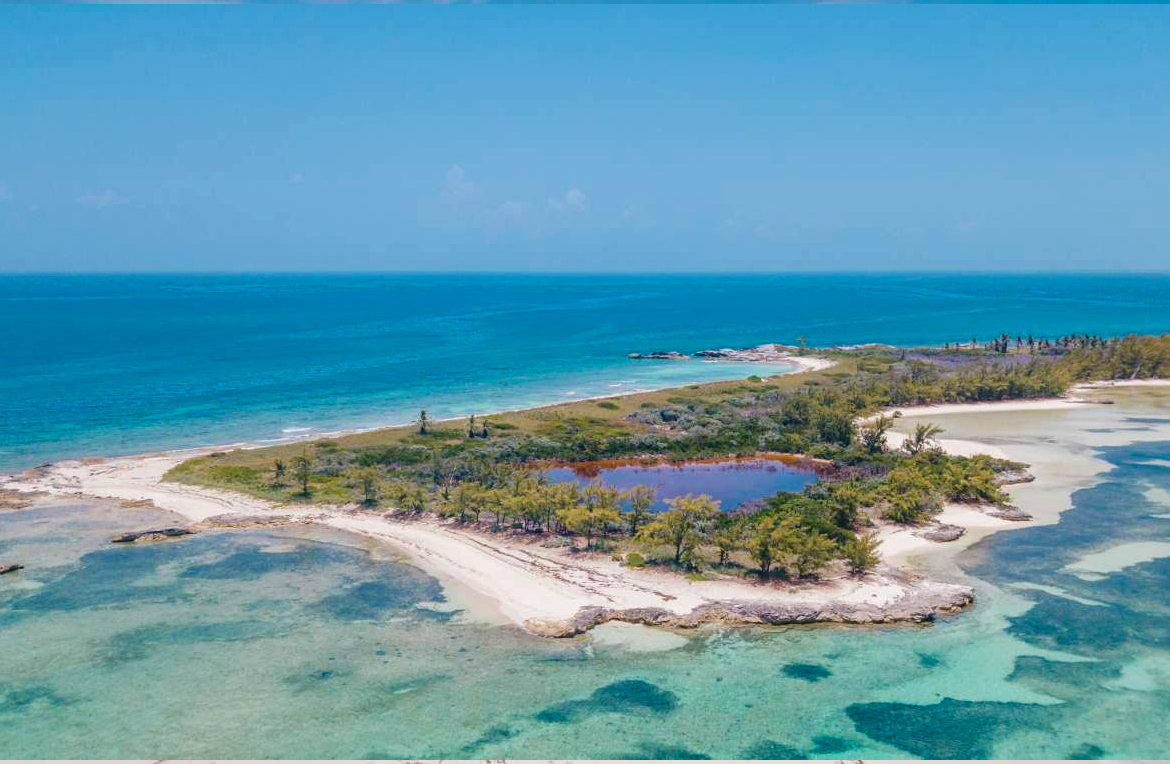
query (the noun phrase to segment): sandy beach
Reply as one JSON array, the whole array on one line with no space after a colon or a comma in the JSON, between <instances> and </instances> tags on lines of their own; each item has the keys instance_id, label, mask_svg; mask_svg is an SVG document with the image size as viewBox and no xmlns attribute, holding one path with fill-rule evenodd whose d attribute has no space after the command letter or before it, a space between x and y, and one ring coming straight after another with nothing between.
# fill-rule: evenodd
<instances>
[{"instance_id":1,"label":"sandy beach","mask_svg":"<svg viewBox=\"0 0 1170 764\"><path fill-rule=\"evenodd\" d=\"M925 581L885 567L862 578L841 577L802 584L759 584L730 580L693 581L673 573L625 567L601 553L584 554L540 546L540 537L523 538L464 529L429 518L404 520L343 506L278 505L247 496L161 481L169 468L211 449L145 456L65 462L25 473L0 484L4 489L62 497L81 496L150 503L196 524L224 515L290 518L292 522L312 522L382 540L407 553L418 565L444 582L454 582L492 600L509 621L542 636L570 636L610 620L690 627L702 622L872 622L928 620L936 612L949 612L971 601L968 587Z\"/></svg>"},{"instance_id":2,"label":"sandy beach","mask_svg":"<svg viewBox=\"0 0 1170 764\"><path fill-rule=\"evenodd\" d=\"M211 448L127 457L61 462L0 481L3 489L59 496L82 496L151 503L197 524L222 515L283 517L293 522L312 522L384 541L408 553L417 564L443 581L454 582L492 600L510 622L542 635L569 636L609 620L687 627L710 621L754 623L918 621L962 607L971 600L970 588L922 580L894 566L909 554L940 545L919 536L918 529L886 525L881 531L884 565L862 579L839 576L816 582L796 584L760 584L736 580L693 581L675 574L649 569L630 569L600 553L585 554L540 545L540 537L520 537L457 528L434 519L403 520L346 506L276 505L254 497L163 481L164 474L182 461L216 450ZM903 417L1052 409L1088 405L1072 399L900 408ZM970 506L948 505L936 520L982 534L1021 524L992 517ZM1010 456L995 446L970 440L942 439L939 444L951 454ZM899 447L903 434L890 432L890 447Z\"/></svg>"}]
</instances>

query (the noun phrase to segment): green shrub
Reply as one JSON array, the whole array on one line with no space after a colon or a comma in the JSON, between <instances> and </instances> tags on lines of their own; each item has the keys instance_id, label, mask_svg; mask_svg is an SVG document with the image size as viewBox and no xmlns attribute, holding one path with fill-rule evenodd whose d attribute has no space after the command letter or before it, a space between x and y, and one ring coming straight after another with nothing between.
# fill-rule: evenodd
<instances>
[{"instance_id":1,"label":"green shrub","mask_svg":"<svg viewBox=\"0 0 1170 764\"><path fill-rule=\"evenodd\" d=\"M633 567L635 568L644 566L646 562L645 558L640 553L633 552L626 555L625 562L628 567Z\"/></svg>"},{"instance_id":2,"label":"green shrub","mask_svg":"<svg viewBox=\"0 0 1170 764\"><path fill-rule=\"evenodd\" d=\"M621 407L616 403L612 401L600 401L595 404L600 408L610 410L617 410Z\"/></svg>"}]
</instances>

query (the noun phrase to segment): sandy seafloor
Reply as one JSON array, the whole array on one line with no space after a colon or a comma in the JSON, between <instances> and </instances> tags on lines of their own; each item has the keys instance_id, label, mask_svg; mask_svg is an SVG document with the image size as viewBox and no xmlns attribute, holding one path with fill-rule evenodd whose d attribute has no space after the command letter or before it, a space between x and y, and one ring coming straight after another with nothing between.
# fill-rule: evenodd
<instances>
[{"instance_id":1,"label":"sandy seafloor","mask_svg":"<svg viewBox=\"0 0 1170 764\"><path fill-rule=\"evenodd\" d=\"M958 758L1158 758L1170 745L1170 390L1098 392L1116 404L1067 409L931 416L954 438L985 441L1032 465L1038 481L1011 489L1016 501L1038 519L980 539L978 529L956 544L908 552L904 561L936 576L975 584L980 596L975 608L930 627L715 629L680 634L614 624L574 640L539 640L501 622L489 605L439 583L373 542L322 529L205 533L181 542L125 548L108 544L111 533L168 519L150 510L60 500L0 515L0 561L23 561L28 570L0 578L0 750L3 757L156 758L547 758L683 757Z\"/></svg>"}]
</instances>

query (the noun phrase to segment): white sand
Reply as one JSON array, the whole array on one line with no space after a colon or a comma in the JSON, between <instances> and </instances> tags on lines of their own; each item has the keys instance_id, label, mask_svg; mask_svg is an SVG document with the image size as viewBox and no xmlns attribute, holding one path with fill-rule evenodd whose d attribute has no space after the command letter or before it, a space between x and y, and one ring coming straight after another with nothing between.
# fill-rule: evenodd
<instances>
[{"instance_id":1,"label":"white sand","mask_svg":"<svg viewBox=\"0 0 1170 764\"><path fill-rule=\"evenodd\" d=\"M149 502L196 522L224 513L287 515L387 542L407 552L426 571L493 600L509 621L523 626L528 620L553 621L566 619L585 606L594 605L618 609L656 606L682 615L707 602L733 600L818 606L831 603L864 604L882 607L910 593L919 583L878 572L860 579L845 577L805 584L758 584L736 580L691 581L682 576L658 570L626 568L603 554L574 554L563 548L547 548L508 536L458 529L433 519L399 521L349 507L278 505L259 499L205 488L161 482L162 475L173 466L202 452L183 453L61 463L41 470L39 475L17 477L0 483L5 489L42 492L55 496L85 496Z\"/></svg>"},{"instance_id":2,"label":"white sand","mask_svg":"<svg viewBox=\"0 0 1170 764\"><path fill-rule=\"evenodd\" d=\"M959 548L968 544L974 539L1018 523L991 516L963 504L950 503L935 517L938 522L961 527L967 530L965 535L958 540L945 543ZM885 524L878 530L878 536L881 543L880 550L887 563L896 565L911 554L940 546L940 542L934 542L916 535L925 528L904 526L893 524Z\"/></svg>"}]
</instances>

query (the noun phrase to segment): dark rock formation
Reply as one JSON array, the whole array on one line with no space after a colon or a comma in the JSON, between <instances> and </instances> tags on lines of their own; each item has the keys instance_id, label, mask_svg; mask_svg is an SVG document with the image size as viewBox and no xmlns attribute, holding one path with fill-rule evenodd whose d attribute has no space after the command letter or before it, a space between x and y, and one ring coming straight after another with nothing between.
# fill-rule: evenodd
<instances>
[{"instance_id":1,"label":"dark rock formation","mask_svg":"<svg viewBox=\"0 0 1170 764\"><path fill-rule=\"evenodd\" d=\"M1000 472L996 475L995 482L999 486L1029 483L1035 481L1035 476L1025 469L1013 469Z\"/></svg>"},{"instance_id":2,"label":"dark rock formation","mask_svg":"<svg viewBox=\"0 0 1170 764\"><path fill-rule=\"evenodd\" d=\"M135 532L129 532L121 534L112 538L112 543L133 543L141 540L148 541L156 541L168 538L179 537L193 534L196 532L188 528L174 527L153 529Z\"/></svg>"},{"instance_id":3,"label":"dark rock formation","mask_svg":"<svg viewBox=\"0 0 1170 764\"><path fill-rule=\"evenodd\" d=\"M1016 507L1008 505L1009 506L996 507L986 510L985 514L998 518L1011 521L1027 521L1032 519L1031 515Z\"/></svg>"},{"instance_id":4,"label":"dark rock formation","mask_svg":"<svg viewBox=\"0 0 1170 764\"><path fill-rule=\"evenodd\" d=\"M0 564L0 575L3 575L21 570L25 567L20 564Z\"/></svg>"},{"instance_id":5,"label":"dark rock formation","mask_svg":"<svg viewBox=\"0 0 1170 764\"><path fill-rule=\"evenodd\" d=\"M650 353L632 353L628 354L628 358L638 360L685 360L690 359L688 355L675 351L655 351Z\"/></svg>"},{"instance_id":6,"label":"dark rock formation","mask_svg":"<svg viewBox=\"0 0 1170 764\"><path fill-rule=\"evenodd\" d=\"M935 542L949 542L954 541L961 537L965 532L965 528L959 526L948 524L941 524L918 532L917 535L927 540Z\"/></svg>"},{"instance_id":7,"label":"dark rock formation","mask_svg":"<svg viewBox=\"0 0 1170 764\"><path fill-rule=\"evenodd\" d=\"M859 624L921 623L933 621L938 615L957 613L974 601L974 590L965 586L929 583L919 583L892 602L880 606L862 603L840 602L810 603L782 603L762 601L716 601L705 603L685 615L654 607L615 609L598 606L583 607L571 618L559 621L531 619L525 622L526 629L535 635L556 638L571 637L584 633L595 626L612 621L673 628L694 628L707 623L731 625L774 625L824 623Z\"/></svg>"}]
</instances>

